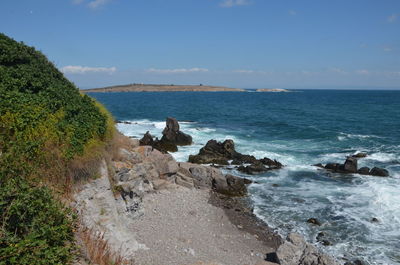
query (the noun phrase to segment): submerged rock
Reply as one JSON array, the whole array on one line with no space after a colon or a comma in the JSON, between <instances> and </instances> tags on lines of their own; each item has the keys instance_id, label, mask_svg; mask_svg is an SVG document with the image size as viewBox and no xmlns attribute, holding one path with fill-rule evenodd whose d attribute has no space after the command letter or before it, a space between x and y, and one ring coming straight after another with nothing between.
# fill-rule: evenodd
<instances>
[{"instance_id":1,"label":"submerged rock","mask_svg":"<svg viewBox=\"0 0 400 265\"><path fill-rule=\"evenodd\" d=\"M307 220L307 224L308 223L315 225L320 226L321 224L319 220L315 218L310 218Z\"/></svg>"}]
</instances>

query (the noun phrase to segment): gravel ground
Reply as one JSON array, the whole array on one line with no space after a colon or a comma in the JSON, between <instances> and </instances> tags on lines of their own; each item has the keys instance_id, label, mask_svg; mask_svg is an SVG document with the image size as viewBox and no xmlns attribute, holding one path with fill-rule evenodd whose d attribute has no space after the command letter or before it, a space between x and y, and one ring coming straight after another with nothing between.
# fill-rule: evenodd
<instances>
[{"instance_id":1,"label":"gravel ground","mask_svg":"<svg viewBox=\"0 0 400 265\"><path fill-rule=\"evenodd\" d=\"M209 197L209 191L177 187L171 190L161 190L156 193L146 195L144 199L145 214L134 222L134 231L137 241L147 246L147 250L138 250L135 254L135 264L140 265L191 265L197 264L240 265L270 264L262 261L266 253L274 250L267 246L255 236L243 231L240 226L236 226L230 222L223 209L214 206L208 203Z\"/></svg>"}]
</instances>

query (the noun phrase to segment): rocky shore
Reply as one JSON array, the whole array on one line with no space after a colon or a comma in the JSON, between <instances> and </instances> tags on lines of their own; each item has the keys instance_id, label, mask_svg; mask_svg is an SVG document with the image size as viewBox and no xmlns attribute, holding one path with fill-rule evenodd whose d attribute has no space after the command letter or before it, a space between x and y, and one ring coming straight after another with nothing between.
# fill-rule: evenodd
<instances>
[{"instance_id":1,"label":"rocky shore","mask_svg":"<svg viewBox=\"0 0 400 265\"><path fill-rule=\"evenodd\" d=\"M84 226L102 235L112 250L120 252L126 260L134 260L135 264L174 265L184 264L259 265L275 264L290 265L329 265L340 264L328 256L296 234L290 234L287 239L283 239L253 214L251 205L246 197L247 187L251 181L228 174L223 174L218 168L187 162L176 162L170 154L162 152L135 139L128 139L132 143L125 148L121 148L117 157L107 163L103 162L100 177L86 184L76 191L74 205ZM258 163L262 161L250 156L238 154L230 144L230 153L238 161Z\"/></svg>"}]
</instances>

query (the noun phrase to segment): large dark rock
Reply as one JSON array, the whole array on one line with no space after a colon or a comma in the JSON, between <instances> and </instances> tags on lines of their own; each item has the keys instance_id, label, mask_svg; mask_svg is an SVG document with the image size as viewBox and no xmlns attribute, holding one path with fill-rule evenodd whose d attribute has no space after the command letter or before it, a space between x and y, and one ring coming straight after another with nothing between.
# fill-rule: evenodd
<instances>
[{"instance_id":1,"label":"large dark rock","mask_svg":"<svg viewBox=\"0 0 400 265\"><path fill-rule=\"evenodd\" d=\"M148 145L164 153L170 152L174 152L178 151L178 145L188 145L192 144L192 137L184 133L179 130L179 125L176 119L168 117L166 121L166 126L163 131L163 135L160 141L158 138L154 139L148 131L140 141L140 145Z\"/></svg>"},{"instance_id":2,"label":"large dark rock","mask_svg":"<svg viewBox=\"0 0 400 265\"><path fill-rule=\"evenodd\" d=\"M325 169L332 170L332 171L336 171L338 168L340 164L336 163L329 163L325 165Z\"/></svg>"},{"instance_id":3,"label":"large dark rock","mask_svg":"<svg viewBox=\"0 0 400 265\"><path fill-rule=\"evenodd\" d=\"M383 177L387 177L389 176L389 172L385 169L380 168L376 167L375 167L371 169L370 174L370 175Z\"/></svg>"},{"instance_id":4,"label":"large dark rock","mask_svg":"<svg viewBox=\"0 0 400 265\"><path fill-rule=\"evenodd\" d=\"M368 167L364 167L360 168L357 172L359 173L357 174L365 175L369 175L370 173L370 168Z\"/></svg>"},{"instance_id":5,"label":"large dark rock","mask_svg":"<svg viewBox=\"0 0 400 265\"><path fill-rule=\"evenodd\" d=\"M253 175L255 174L259 174L265 172L269 170L269 168L265 167L261 162L257 161L256 163L247 166L243 166L243 165L238 167L237 170L247 174Z\"/></svg>"},{"instance_id":6,"label":"large dark rock","mask_svg":"<svg viewBox=\"0 0 400 265\"><path fill-rule=\"evenodd\" d=\"M258 159L250 155L246 155L239 153L235 150L235 146L233 140L228 139L223 142L219 142L215 140L209 140L205 146L199 150L199 154L189 156L189 162L193 163L202 164L213 164L228 165L230 160L232 160L232 164L236 165L247 164L251 164L246 166L241 166L237 169L248 174L255 174L264 172L268 170L281 168L283 166L280 162L268 158Z\"/></svg>"},{"instance_id":7,"label":"large dark rock","mask_svg":"<svg viewBox=\"0 0 400 265\"><path fill-rule=\"evenodd\" d=\"M352 157L348 157L345 162L344 165L344 171L348 173L357 173L357 166L358 168L357 162L357 158Z\"/></svg>"},{"instance_id":8,"label":"large dark rock","mask_svg":"<svg viewBox=\"0 0 400 265\"><path fill-rule=\"evenodd\" d=\"M192 138L191 136L180 131L180 129L178 121L174 118L168 117L166 120L166 126L163 131L162 133L163 135L160 141L165 143L169 143L180 146L193 144L192 143Z\"/></svg>"}]
</instances>

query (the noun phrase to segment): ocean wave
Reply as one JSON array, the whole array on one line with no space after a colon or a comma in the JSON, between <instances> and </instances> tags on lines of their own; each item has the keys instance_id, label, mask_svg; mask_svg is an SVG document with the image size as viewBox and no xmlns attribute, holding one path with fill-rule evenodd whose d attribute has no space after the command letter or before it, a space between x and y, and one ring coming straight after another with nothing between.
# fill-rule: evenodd
<instances>
[{"instance_id":1,"label":"ocean wave","mask_svg":"<svg viewBox=\"0 0 400 265\"><path fill-rule=\"evenodd\" d=\"M364 139L373 138L382 139L385 137L382 137L374 135L369 135L357 134L353 134L341 132L339 132L339 136L338 134L337 138L339 141L343 141L349 139Z\"/></svg>"}]
</instances>

